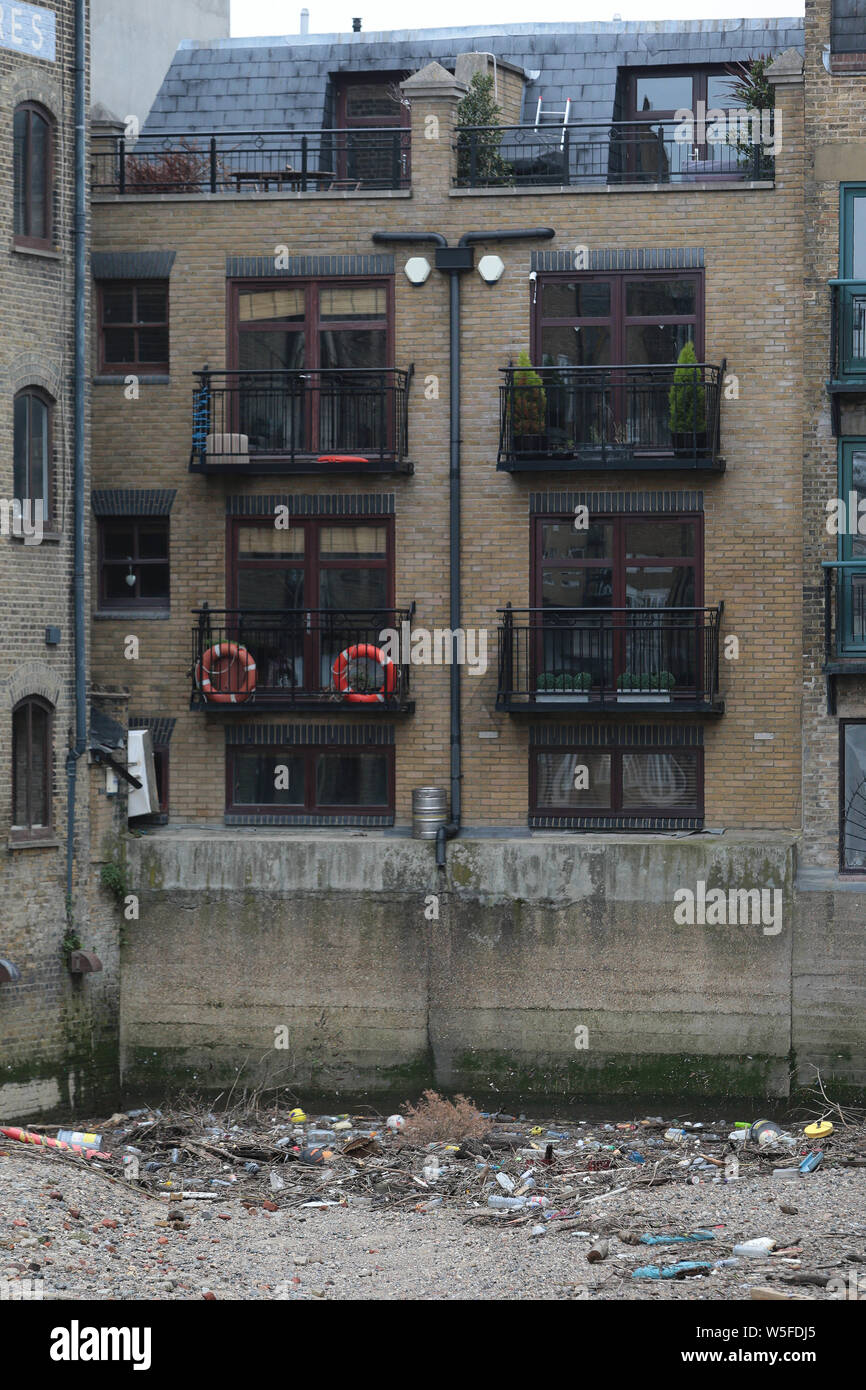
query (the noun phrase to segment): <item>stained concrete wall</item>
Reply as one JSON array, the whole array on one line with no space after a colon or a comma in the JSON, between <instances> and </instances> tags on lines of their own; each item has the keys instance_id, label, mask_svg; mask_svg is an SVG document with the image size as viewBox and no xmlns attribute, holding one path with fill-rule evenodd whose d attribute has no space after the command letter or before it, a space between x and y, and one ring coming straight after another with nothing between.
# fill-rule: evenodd
<instances>
[{"instance_id":1,"label":"stained concrete wall","mask_svg":"<svg viewBox=\"0 0 866 1390\"><path fill-rule=\"evenodd\" d=\"M140 919L128 925L123 968L121 1023L123 1077L127 1087L175 1082L222 1086L243 1066L244 1081L315 1088L395 1091L432 1082L447 1089L499 1089L546 1094L787 1094L792 1066L792 985L795 956L805 982L809 950L795 942L795 837L771 833L677 838L637 836L462 838L449 846L447 872L439 879L432 844L387 835L181 829L175 826L129 845L129 879L140 895ZM780 932L757 925L676 925L676 892L700 881L711 887L780 889L783 914ZM803 1045L828 1053L818 1032L800 1028ZM588 1047L575 1047L577 1026L588 1029Z\"/></svg>"}]
</instances>

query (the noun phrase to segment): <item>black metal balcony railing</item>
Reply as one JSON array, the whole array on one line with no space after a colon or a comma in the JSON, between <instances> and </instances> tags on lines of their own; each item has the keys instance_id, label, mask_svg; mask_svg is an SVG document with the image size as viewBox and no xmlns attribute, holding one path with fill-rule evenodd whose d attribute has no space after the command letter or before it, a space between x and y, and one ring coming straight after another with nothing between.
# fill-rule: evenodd
<instances>
[{"instance_id":1,"label":"black metal balcony railing","mask_svg":"<svg viewBox=\"0 0 866 1390\"><path fill-rule=\"evenodd\" d=\"M854 385L860 389L866 389L866 282L851 280L830 281L832 300L831 323L831 350L830 377L831 383L843 383L847 380L854 379Z\"/></svg>"},{"instance_id":2,"label":"black metal balcony railing","mask_svg":"<svg viewBox=\"0 0 866 1390\"><path fill-rule=\"evenodd\" d=\"M828 713L836 714L836 680L841 675L866 675L866 559L823 562L824 642L824 671L827 676L827 698Z\"/></svg>"},{"instance_id":3,"label":"black metal balcony railing","mask_svg":"<svg viewBox=\"0 0 866 1390\"><path fill-rule=\"evenodd\" d=\"M303 709L352 714L411 713L409 664L397 659L388 663L382 632L395 632L401 645L395 656L402 656L410 641L414 605L407 609L236 610L203 608L195 610L196 622L192 630L191 708L240 713L254 709ZM254 663L254 674L247 673L250 662Z\"/></svg>"},{"instance_id":4,"label":"black metal balcony railing","mask_svg":"<svg viewBox=\"0 0 866 1390\"><path fill-rule=\"evenodd\" d=\"M134 142L122 136L97 140L91 158L91 192L118 195L173 194L351 191L395 190L409 187L410 131L406 128L384 127L380 128L250 132L222 131L213 133L167 132L140 135Z\"/></svg>"},{"instance_id":5,"label":"black metal balcony railing","mask_svg":"<svg viewBox=\"0 0 866 1390\"><path fill-rule=\"evenodd\" d=\"M719 640L723 604L714 607L622 608L535 608L498 610L503 615L498 630L498 708L542 714L575 709L629 712L640 705L675 712L687 710L720 713L725 709L719 694Z\"/></svg>"},{"instance_id":6,"label":"black metal balcony railing","mask_svg":"<svg viewBox=\"0 0 866 1390\"><path fill-rule=\"evenodd\" d=\"M581 465L585 467L646 466L724 468L720 453L720 404L726 361L719 366L666 364L593 367L546 367L534 369L534 377L522 368L501 368L499 466L505 468Z\"/></svg>"},{"instance_id":7,"label":"black metal balcony railing","mask_svg":"<svg viewBox=\"0 0 866 1390\"><path fill-rule=\"evenodd\" d=\"M573 122L567 125L517 126L464 126L458 130L456 187L563 186L590 184L690 183L712 181L772 180L774 173L771 112L762 113L762 125L746 121L728 143L695 144L694 140L683 140L683 123L664 121Z\"/></svg>"},{"instance_id":8,"label":"black metal balcony railing","mask_svg":"<svg viewBox=\"0 0 866 1390\"><path fill-rule=\"evenodd\" d=\"M273 371L197 372L193 400L191 471L278 471L282 464L314 459L322 470L362 470L367 466L392 469L406 464L408 452L408 395L413 367L406 370L391 368L346 368Z\"/></svg>"}]
</instances>

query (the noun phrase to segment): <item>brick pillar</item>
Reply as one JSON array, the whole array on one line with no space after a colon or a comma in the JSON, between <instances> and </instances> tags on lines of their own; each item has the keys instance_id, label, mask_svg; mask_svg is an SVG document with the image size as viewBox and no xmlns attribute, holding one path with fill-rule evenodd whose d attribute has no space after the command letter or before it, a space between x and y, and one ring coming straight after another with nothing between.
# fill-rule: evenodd
<instances>
[{"instance_id":1,"label":"brick pillar","mask_svg":"<svg viewBox=\"0 0 866 1390\"><path fill-rule=\"evenodd\" d=\"M402 83L401 90L411 103L411 177L413 201L434 205L441 216L442 199L447 199L456 171L456 154L454 148L456 138L457 104L468 89L437 62L431 63ZM419 225L423 225L423 218L419 217Z\"/></svg>"}]
</instances>

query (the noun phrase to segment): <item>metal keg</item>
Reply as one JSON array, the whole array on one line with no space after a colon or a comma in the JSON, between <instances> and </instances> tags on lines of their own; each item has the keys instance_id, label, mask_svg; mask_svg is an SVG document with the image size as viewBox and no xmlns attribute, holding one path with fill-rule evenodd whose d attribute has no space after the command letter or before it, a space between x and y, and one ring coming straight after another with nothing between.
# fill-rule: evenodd
<instances>
[{"instance_id":1,"label":"metal keg","mask_svg":"<svg viewBox=\"0 0 866 1390\"><path fill-rule=\"evenodd\" d=\"M433 787L423 787L412 790L413 838L435 839L439 828L448 821L447 794L444 789Z\"/></svg>"}]
</instances>

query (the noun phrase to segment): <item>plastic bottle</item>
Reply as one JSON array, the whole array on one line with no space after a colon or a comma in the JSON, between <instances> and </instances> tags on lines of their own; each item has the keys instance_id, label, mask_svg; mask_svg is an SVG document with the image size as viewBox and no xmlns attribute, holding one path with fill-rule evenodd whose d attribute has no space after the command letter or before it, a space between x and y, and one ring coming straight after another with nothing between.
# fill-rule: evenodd
<instances>
[{"instance_id":1,"label":"plastic bottle","mask_svg":"<svg viewBox=\"0 0 866 1390\"><path fill-rule=\"evenodd\" d=\"M101 1149L102 1137L94 1133L65 1130L58 1130L57 1138L61 1143L74 1144L86 1149L96 1150Z\"/></svg>"},{"instance_id":2,"label":"plastic bottle","mask_svg":"<svg viewBox=\"0 0 866 1390\"><path fill-rule=\"evenodd\" d=\"M309 1145L313 1145L322 1144L335 1141L336 1135L333 1130L315 1128L308 1131L306 1135L306 1140Z\"/></svg>"},{"instance_id":3,"label":"plastic bottle","mask_svg":"<svg viewBox=\"0 0 866 1390\"><path fill-rule=\"evenodd\" d=\"M493 1194L488 1197L488 1207L499 1210L519 1210L525 1208L528 1200L524 1197L516 1197Z\"/></svg>"},{"instance_id":4,"label":"plastic bottle","mask_svg":"<svg viewBox=\"0 0 866 1390\"><path fill-rule=\"evenodd\" d=\"M496 1180L500 1187L508 1194L513 1193L515 1186L514 1180L508 1175L499 1171L496 1175Z\"/></svg>"},{"instance_id":5,"label":"plastic bottle","mask_svg":"<svg viewBox=\"0 0 866 1390\"><path fill-rule=\"evenodd\" d=\"M742 1256L763 1257L776 1248L777 1243L774 1239L767 1237L760 1237L744 1242L733 1247L733 1254Z\"/></svg>"},{"instance_id":6,"label":"plastic bottle","mask_svg":"<svg viewBox=\"0 0 866 1390\"><path fill-rule=\"evenodd\" d=\"M438 1159L435 1155L429 1155L425 1161L423 1167L423 1176L426 1182L433 1182L437 1181L440 1175L440 1167Z\"/></svg>"},{"instance_id":7,"label":"plastic bottle","mask_svg":"<svg viewBox=\"0 0 866 1390\"><path fill-rule=\"evenodd\" d=\"M681 1128L670 1128L665 1131L663 1138L669 1142L676 1143L682 1143L686 1137L686 1131Z\"/></svg>"},{"instance_id":8,"label":"plastic bottle","mask_svg":"<svg viewBox=\"0 0 866 1390\"><path fill-rule=\"evenodd\" d=\"M823 1160L823 1151L817 1150L809 1154L799 1165L799 1172L802 1174L807 1174L812 1172L819 1167Z\"/></svg>"}]
</instances>

